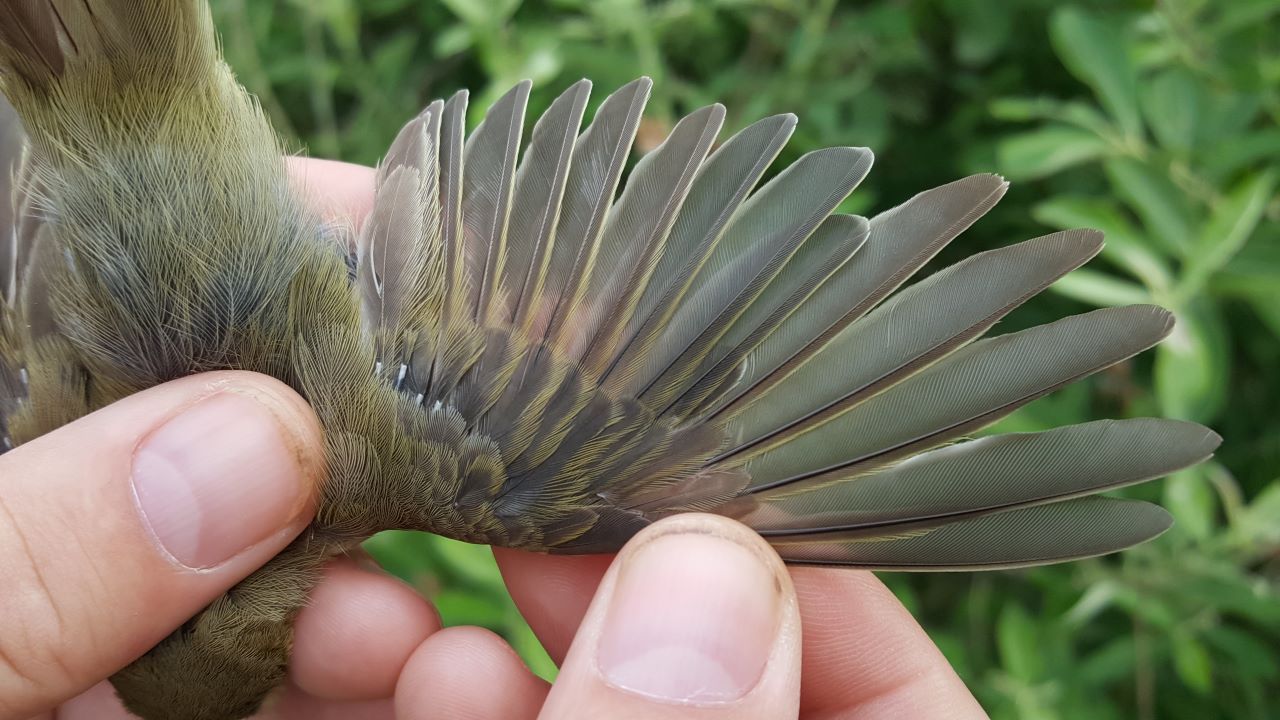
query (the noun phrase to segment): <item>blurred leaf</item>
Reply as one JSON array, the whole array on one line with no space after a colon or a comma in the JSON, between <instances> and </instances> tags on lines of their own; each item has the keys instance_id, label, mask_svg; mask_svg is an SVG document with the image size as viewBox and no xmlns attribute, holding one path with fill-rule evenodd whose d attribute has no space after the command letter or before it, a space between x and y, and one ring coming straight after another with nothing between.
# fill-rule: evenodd
<instances>
[{"instance_id":1,"label":"blurred leaf","mask_svg":"<svg viewBox=\"0 0 1280 720\"><path fill-rule=\"evenodd\" d=\"M1100 649L1087 655L1076 669L1077 674L1091 687L1123 679L1134 672L1135 654L1133 637L1121 636L1110 641Z\"/></svg>"},{"instance_id":2,"label":"blurred leaf","mask_svg":"<svg viewBox=\"0 0 1280 720\"><path fill-rule=\"evenodd\" d=\"M1006 7L996 3L974 3L968 0L950 0L947 4L950 18L956 25L955 55L960 62L967 64L978 64L990 61L1008 43L1013 27L1014 14Z\"/></svg>"},{"instance_id":3,"label":"blurred leaf","mask_svg":"<svg viewBox=\"0 0 1280 720\"><path fill-rule=\"evenodd\" d=\"M1201 472L1193 468L1176 473L1165 481L1164 490L1164 504L1173 516L1179 530L1189 534L1197 540L1203 542L1211 536L1215 515L1217 510L1216 499L1212 487Z\"/></svg>"},{"instance_id":4,"label":"blurred leaf","mask_svg":"<svg viewBox=\"0 0 1280 720\"><path fill-rule=\"evenodd\" d=\"M1117 591L1113 582L1103 581L1090 586L1071 608L1063 616L1064 622L1070 626L1079 626L1086 623L1113 604Z\"/></svg>"},{"instance_id":5,"label":"blurred leaf","mask_svg":"<svg viewBox=\"0 0 1280 720\"><path fill-rule=\"evenodd\" d=\"M1051 19L1050 29L1054 46L1064 64L1076 77L1094 89L1104 106L1115 119L1125 135L1132 137L1141 136L1142 124L1137 102L1137 76L1117 23L1109 18L1100 18L1078 7L1067 6L1056 9Z\"/></svg>"},{"instance_id":6,"label":"blurred leaf","mask_svg":"<svg viewBox=\"0 0 1280 720\"><path fill-rule=\"evenodd\" d=\"M1212 608L1215 613L1239 616L1271 628L1272 634L1280 630L1280 587L1245 577L1239 569L1225 564L1219 564L1206 572L1196 573L1184 572L1177 583L1178 592L1201 608Z\"/></svg>"},{"instance_id":7,"label":"blurred leaf","mask_svg":"<svg viewBox=\"0 0 1280 720\"><path fill-rule=\"evenodd\" d=\"M439 57L446 57L464 52L472 47L474 42L472 29L470 25L461 24L449 27L437 36L434 46L435 54Z\"/></svg>"},{"instance_id":8,"label":"blurred leaf","mask_svg":"<svg viewBox=\"0 0 1280 720\"><path fill-rule=\"evenodd\" d=\"M1109 149L1108 144L1094 133L1067 126L1051 126L1004 138L997 146L997 157L1001 172L1011 179L1033 179L1053 174L1066 168L1093 160L1105 155Z\"/></svg>"},{"instance_id":9,"label":"blurred leaf","mask_svg":"<svg viewBox=\"0 0 1280 720\"><path fill-rule=\"evenodd\" d=\"M1141 233L1110 201L1062 195L1036 205L1032 215L1040 222L1060 229L1091 228L1102 231L1106 237L1102 255L1122 269L1142 280L1151 290L1161 292L1168 288L1173 282L1168 264L1145 242Z\"/></svg>"},{"instance_id":10,"label":"blurred leaf","mask_svg":"<svg viewBox=\"0 0 1280 720\"><path fill-rule=\"evenodd\" d=\"M1050 98L1000 98L990 104L990 111L993 117L1014 122L1024 122L1032 120L1050 120L1058 123L1070 125L1093 133L1104 138L1112 132L1108 119L1091 104L1075 101L1066 101Z\"/></svg>"},{"instance_id":11,"label":"blurred leaf","mask_svg":"<svg viewBox=\"0 0 1280 720\"><path fill-rule=\"evenodd\" d=\"M432 599L440 614L443 625L447 627L470 625L485 627L501 627L508 616L505 606L494 599L462 589L448 589L438 593Z\"/></svg>"},{"instance_id":12,"label":"blurred leaf","mask_svg":"<svg viewBox=\"0 0 1280 720\"><path fill-rule=\"evenodd\" d=\"M1204 635L1207 643L1224 653L1232 660L1231 666L1234 671L1243 675L1273 680L1280 676L1280 661L1277 657L1274 647L1267 645L1264 641L1226 625L1213 628Z\"/></svg>"},{"instance_id":13,"label":"blurred leaf","mask_svg":"<svg viewBox=\"0 0 1280 720\"><path fill-rule=\"evenodd\" d=\"M1099 272L1082 268L1074 271L1061 279L1051 287L1054 292L1100 307L1150 303L1152 298L1145 288L1137 284L1115 278Z\"/></svg>"},{"instance_id":14,"label":"blurred leaf","mask_svg":"<svg viewBox=\"0 0 1280 720\"><path fill-rule=\"evenodd\" d=\"M1195 144L1197 119L1200 109L1204 102L1203 93L1191 74L1183 68L1171 68L1159 74L1151 81L1143 84L1144 115L1148 125L1161 145L1180 154L1189 153Z\"/></svg>"},{"instance_id":15,"label":"blurred leaf","mask_svg":"<svg viewBox=\"0 0 1280 720\"><path fill-rule=\"evenodd\" d=\"M1044 668L1038 628L1021 606L1014 601L1006 604L999 617L996 630L1002 663L1005 669L1014 677L1025 682L1035 681L1042 675Z\"/></svg>"},{"instance_id":16,"label":"blurred leaf","mask_svg":"<svg viewBox=\"0 0 1280 720\"><path fill-rule=\"evenodd\" d=\"M1180 632L1172 634L1172 649L1176 669L1183 682L1199 693L1208 694L1212 688L1212 663L1206 649L1189 633Z\"/></svg>"},{"instance_id":17,"label":"blurred leaf","mask_svg":"<svg viewBox=\"0 0 1280 720\"><path fill-rule=\"evenodd\" d=\"M1197 126L1197 143L1203 145L1215 145L1224 138L1232 138L1245 132L1259 113L1260 98L1257 94L1249 93L1226 92L1216 95L1199 108L1201 121Z\"/></svg>"},{"instance_id":18,"label":"blurred leaf","mask_svg":"<svg viewBox=\"0 0 1280 720\"><path fill-rule=\"evenodd\" d=\"M1104 167L1112 183L1141 219L1155 243L1181 256L1191 242L1192 226L1189 210L1191 203L1168 178L1167 172L1129 158L1120 157L1107 160Z\"/></svg>"},{"instance_id":19,"label":"blurred leaf","mask_svg":"<svg viewBox=\"0 0 1280 720\"><path fill-rule=\"evenodd\" d=\"M1245 547L1262 549L1270 547L1280 550L1280 478L1272 481L1271 485L1263 490L1234 520L1230 532L1235 541Z\"/></svg>"},{"instance_id":20,"label":"blurred leaf","mask_svg":"<svg viewBox=\"0 0 1280 720\"><path fill-rule=\"evenodd\" d=\"M1184 277L1178 288L1179 295L1186 297L1198 292L1210 275L1225 265L1243 246L1254 232L1273 193L1275 182L1275 172L1263 171L1252 175L1243 180L1212 208L1210 218L1190 252Z\"/></svg>"},{"instance_id":21,"label":"blurred leaf","mask_svg":"<svg viewBox=\"0 0 1280 720\"><path fill-rule=\"evenodd\" d=\"M494 27L508 19L520 5L520 0L441 0L452 12L470 25L484 27Z\"/></svg>"},{"instance_id":22,"label":"blurred leaf","mask_svg":"<svg viewBox=\"0 0 1280 720\"><path fill-rule=\"evenodd\" d=\"M1177 322L1168 339L1157 347L1155 369L1155 389L1164 413L1172 417L1205 421L1211 421L1221 409L1225 401L1229 380L1227 341L1221 320L1204 301L1191 304L1177 314Z\"/></svg>"},{"instance_id":23,"label":"blurred leaf","mask_svg":"<svg viewBox=\"0 0 1280 720\"><path fill-rule=\"evenodd\" d=\"M1257 131L1220 138L1214 147L1213 153L1205 159L1207 173L1217 176L1229 176L1248 166L1265 163L1275 164L1280 158L1280 128L1264 128Z\"/></svg>"},{"instance_id":24,"label":"blurred leaf","mask_svg":"<svg viewBox=\"0 0 1280 720\"><path fill-rule=\"evenodd\" d=\"M549 682L554 681L558 673L558 668L528 625L521 621L517 622L511 621L514 626L508 639L514 649L521 657L532 672L539 677Z\"/></svg>"}]
</instances>

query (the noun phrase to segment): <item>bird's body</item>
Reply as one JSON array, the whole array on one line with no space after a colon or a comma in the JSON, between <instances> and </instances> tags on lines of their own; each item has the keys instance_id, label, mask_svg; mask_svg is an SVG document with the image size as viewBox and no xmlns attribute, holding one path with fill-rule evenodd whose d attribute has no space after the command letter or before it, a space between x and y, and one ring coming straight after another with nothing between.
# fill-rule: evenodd
<instances>
[{"instance_id":1,"label":"bird's body","mask_svg":"<svg viewBox=\"0 0 1280 720\"><path fill-rule=\"evenodd\" d=\"M871 167L866 149L834 148L811 153L757 187L796 123L793 116L768 117L716 146L725 111L716 105L693 112L635 166L615 200L650 84L642 78L609 95L580 134L590 86L580 81L553 103L522 144L527 83L512 89L465 138L466 94L430 106L401 132L378 171L375 207L354 239L323 222L289 184L276 135L219 58L207 11L198 0L0 0L0 85L27 127L0 154L13 167L4 272L6 307L0 349L0 405L7 442L17 445L118 398L180 376L216 369L254 370L283 379L311 402L326 429L328 475L316 522L288 550L113 679L129 707L151 720L222 720L249 715L283 676L295 614L326 558L382 529L417 529L470 541L549 552L611 552L656 518L692 510L728 514L759 530L789 562L908 569L1011 567L1100 554L1148 539L1168 526L1164 511L1145 503L1083 496L1161 475L1210 456L1218 438L1198 425L1153 419L1097 422L1043 432L966 440L967 435L1039 396L1148 348L1167 333L1172 319L1156 307L1113 308L994 338L975 340L1013 308L1098 252L1098 234L1071 230L976 256L890 295L1001 197L1005 184L994 176L975 176L932 190L870 220L833 212Z\"/></svg>"}]
</instances>

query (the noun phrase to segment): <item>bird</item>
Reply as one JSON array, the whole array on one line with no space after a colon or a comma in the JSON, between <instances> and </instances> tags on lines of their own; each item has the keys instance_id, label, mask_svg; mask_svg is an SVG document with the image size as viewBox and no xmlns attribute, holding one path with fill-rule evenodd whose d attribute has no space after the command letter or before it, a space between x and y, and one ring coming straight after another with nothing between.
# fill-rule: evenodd
<instances>
[{"instance_id":1,"label":"bird","mask_svg":"<svg viewBox=\"0 0 1280 720\"><path fill-rule=\"evenodd\" d=\"M1015 332L988 334L1008 313L1099 252L1103 237L1090 229L1064 231L979 253L913 282L915 273L998 202L1008 186L999 176L981 173L926 191L868 219L839 210L873 165L870 149L824 148L773 169L798 120L789 114L766 117L725 138L723 106L695 109L637 161L633 148L652 82L642 77L611 92L586 121L591 82L571 84L534 122L525 118L531 83L517 83L467 133L468 93L433 102L403 127L376 170L374 206L360 227L320 217L289 181L281 139L223 59L204 0L0 0L0 198L0 295L0 433L10 449L130 394L184 376L227 368L268 374L288 384L310 403L324 428L326 475L315 521L285 550L110 679L126 707L146 720L232 720L253 714L284 678L296 617L326 560L385 529L417 530L475 543L561 554L614 553L637 531L674 513L703 512L728 516L756 530L787 563L906 571L1016 568L1105 554L1148 540L1169 528L1171 517L1157 505L1098 494L1165 475L1211 457L1221 438L1199 424L1160 418L1101 420L1036 432L984 434L980 430L1033 400L1148 349L1171 332L1173 315L1154 305L1104 308Z\"/></svg>"}]
</instances>

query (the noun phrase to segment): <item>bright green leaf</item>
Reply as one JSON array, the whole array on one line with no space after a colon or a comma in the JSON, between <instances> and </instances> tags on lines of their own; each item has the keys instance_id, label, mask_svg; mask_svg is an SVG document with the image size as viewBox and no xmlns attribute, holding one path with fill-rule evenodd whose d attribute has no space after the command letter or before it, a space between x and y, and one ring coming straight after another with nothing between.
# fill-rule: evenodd
<instances>
[{"instance_id":1,"label":"bright green leaf","mask_svg":"<svg viewBox=\"0 0 1280 720\"><path fill-rule=\"evenodd\" d=\"M1050 288L1055 292L1099 307L1103 307L1150 303L1151 297L1147 290L1140 285L1088 269L1077 269L1057 282Z\"/></svg>"},{"instance_id":2,"label":"bright green leaf","mask_svg":"<svg viewBox=\"0 0 1280 720\"><path fill-rule=\"evenodd\" d=\"M1001 172L1011 179L1032 179L1047 176L1069 167L1081 164L1105 156L1109 149L1108 144L1096 134L1068 126L1051 126L1004 138L997 146L997 159Z\"/></svg>"},{"instance_id":3,"label":"bright green leaf","mask_svg":"<svg viewBox=\"0 0 1280 720\"><path fill-rule=\"evenodd\" d=\"M1181 297L1186 298L1196 294L1211 275L1226 264L1244 245L1255 230L1274 191L1276 174L1270 170L1251 175L1239 183L1212 208L1210 217L1190 253L1184 276L1177 290Z\"/></svg>"},{"instance_id":4,"label":"bright green leaf","mask_svg":"<svg viewBox=\"0 0 1280 720\"><path fill-rule=\"evenodd\" d=\"M1227 177L1246 167L1280 161L1280 128L1271 127L1221 138L1215 145L1213 151L1204 161L1206 170L1216 177Z\"/></svg>"},{"instance_id":5,"label":"bright green leaf","mask_svg":"<svg viewBox=\"0 0 1280 720\"><path fill-rule=\"evenodd\" d=\"M1212 535L1217 508L1216 496L1211 485L1200 471L1195 468L1181 471L1171 476L1164 483L1164 505L1173 516L1179 530L1202 542L1208 539Z\"/></svg>"},{"instance_id":6,"label":"bright green leaf","mask_svg":"<svg viewBox=\"0 0 1280 720\"><path fill-rule=\"evenodd\" d=\"M1195 144L1198 118L1204 101L1202 90L1193 76L1183 68L1172 68L1159 74L1149 82L1144 83L1142 96L1144 113L1148 125L1161 145L1184 156L1189 153Z\"/></svg>"},{"instance_id":7,"label":"bright green leaf","mask_svg":"<svg viewBox=\"0 0 1280 720\"><path fill-rule=\"evenodd\" d=\"M1044 667L1039 628L1021 605L1015 602L1006 604L999 617L997 624L997 641L1003 666L1014 677L1025 682L1032 682L1041 677Z\"/></svg>"},{"instance_id":8,"label":"bright green leaf","mask_svg":"<svg viewBox=\"0 0 1280 720\"><path fill-rule=\"evenodd\" d=\"M1213 684L1212 675L1212 662L1208 652L1196 638L1188 633L1179 632L1172 635L1171 642L1175 668L1179 676L1188 687L1201 694L1210 693Z\"/></svg>"},{"instance_id":9,"label":"bright green leaf","mask_svg":"<svg viewBox=\"0 0 1280 720\"><path fill-rule=\"evenodd\" d=\"M1174 282L1168 265L1149 245L1139 230L1119 210L1114 203L1105 200L1062 195L1036 205L1031 213L1039 222L1061 229L1084 227L1100 230L1106 235L1102 256L1139 279L1152 291L1163 292Z\"/></svg>"},{"instance_id":10,"label":"bright green leaf","mask_svg":"<svg viewBox=\"0 0 1280 720\"><path fill-rule=\"evenodd\" d=\"M1234 660L1232 667L1233 671L1245 676L1274 680L1280 676L1280 663L1274 648L1269 646L1265 641L1227 625L1211 628L1204 636L1206 642L1221 651Z\"/></svg>"},{"instance_id":11,"label":"bright green leaf","mask_svg":"<svg viewBox=\"0 0 1280 720\"><path fill-rule=\"evenodd\" d=\"M1234 540L1245 547L1254 548L1280 547L1280 478L1277 478L1265 489L1240 513L1235 518L1230 530Z\"/></svg>"},{"instance_id":12,"label":"bright green leaf","mask_svg":"<svg viewBox=\"0 0 1280 720\"><path fill-rule=\"evenodd\" d=\"M1192 200L1184 195L1169 179L1167 168L1160 168L1125 157L1119 157L1106 160L1104 167L1112 183L1144 223L1148 236L1157 244L1182 255L1191 242L1192 228L1191 210Z\"/></svg>"},{"instance_id":13,"label":"bright green leaf","mask_svg":"<svg viewBox=\"0 0 1280 720\"><path fill-rule=\"evenodd\" d=\"M1066 67L1080 80L1090 86L1098 95L1101 102L1127 136L1138 137L1142 132L1142 124L1137 102L1137 75L1129 56L1122 32L1114 20L1096 16L1078 7L1066 6L1055 11L1050 21L1050 35L1056 51Z\"/></svg>"},{"instance_id":14,"label":"bright green leaf","mask_svg":"<svg viewBox=\"0 0 1280 720\"><path fill-rule=\"evenodd\" d=\"M1206 302L1198 302L1178 312L1176 325L1168 338L1157 348L1155 363L1155 390L1164 413L1177 418L1210 421L1217 415L1225 401L1229 380L1228 350L1225 328L1220 317Z\"/></svg>"}]
</instances>

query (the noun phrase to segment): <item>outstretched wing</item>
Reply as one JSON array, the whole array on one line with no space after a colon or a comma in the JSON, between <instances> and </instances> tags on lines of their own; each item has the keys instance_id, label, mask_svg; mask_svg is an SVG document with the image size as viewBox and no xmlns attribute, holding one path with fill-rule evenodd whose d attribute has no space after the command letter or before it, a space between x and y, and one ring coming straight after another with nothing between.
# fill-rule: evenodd
<instances>
[{"instance_id":1,"label":"outstretched wing","mask_svg":"<svg viewBox=\"0 0 1280 720\"><path fill-rule=\"evenodd\" d=\"M789 114L759 121L717 145L725 110L716 104L691 113L622 180L650 85L643 77L610 95L579 134L590 86L585 80L566 90L534 125L520 162L527 82L500 98L469 138L463 135L466 95L430 106L402 132L379 171L376 207L362 234L357 272L379 371L425 417L455 411L472 443L487 443L487 469L465 476L454 503L459 524L433 528L455 536L560 552L612 551L643 526L670 513L697 510L730 514L762 532L790 561L902 568L1003 567L1055 561L1116 550L1160 533L1170 522L1163 510L1148 504L1084 496L1161 475L1211 456L1217 435L1193 424L1150 419L1090 423L1040 433L964 438L1026 403L1149 348L1169 332L1172 316L1154 306L1105 309L1007 335L978 339L1014 308L1099 252L1102 237L1093 231L1062 232L970 257L894 294L924 263L995 204L1006 188L997 176L976 175L924 193L869 220L836 212L871 167L872 154L863 148L831 148L810 153L761 183L797 121ZM476 536L474 517L497 529Z\"/></svg>"}]
</instances>

